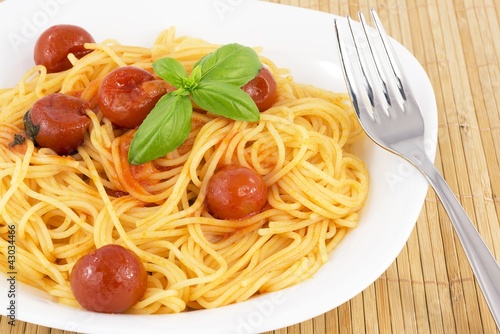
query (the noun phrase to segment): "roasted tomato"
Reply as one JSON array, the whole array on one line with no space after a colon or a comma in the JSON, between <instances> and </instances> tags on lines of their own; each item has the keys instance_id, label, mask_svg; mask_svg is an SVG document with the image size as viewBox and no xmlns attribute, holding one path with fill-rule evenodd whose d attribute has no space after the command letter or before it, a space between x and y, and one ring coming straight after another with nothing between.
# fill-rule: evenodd
<instances>
[{"instance_id":1,"label":"roasted tomato","mask_svg":"<svg viewBox=\"0 0 500 334\"><path fill-rule=\"evenodd\" d=\"M70 276L70 285L74 296L81 306L88 310L97 312L108 313L120 313L125 311L135 304L144 294L147 287L147 273L143 264L135 253L121 246L111 244L102 247L82 257L75 263Z\"/></svg>"},{"instance_id":2,"label":"roasted tomato","mask_svg":"<svg viewBox=\"0 0 500 334\"><path fill-rule=\"evenodd\" d=\"M268 194L268 189L262 177L253 170L249 168L237 165L226 165L215 172L208 182L206 198L207 209L214 217L222 219L241 219L259 212L263 209L267 202Z\"/></svg>"},{"instance_id":3,"label":"roasted tomato","mask_svg":"<svg viewBox=\"0 0 500 334\"><path fill-rule=\"evenodd\" d=\"M113 123L124 128L133 128L140 125L158 101L167 91L163 80L155 80L154 76L145 70L136 67L129 66L116 69L107 75L103 80L98 91L98 100L99 108L108 119Z\"/></svg>"},{"instance_id":4,"label":"roasted tomato","mask_svg":"<svg viewBox=\"0 0 500 334\"><path fill-rule=\"evenodd\" d=\"M245 85L241 88L254 100L260 112L267 110L275 103L277 92L277 85L275 80L270 71L264 66L263 66L255 78L251 80Z\"/></svg>"},{"instance_id":5,"label":"roasted tomato","mask_svg":"<svg viewBox=\"0 0 500 334\"><path fill-rule=\"evenodd\" d=\"M90 123L90 119L85 115L86 103L79 98L59 93L53 93L38 100L24 116L24 126L26 134L32 139L41 147L50 148L60 155L65 155L69 154L78 148L82 144L85 133Z\"/></svg>"},{"instance_id":6,"label":"roasted tomato","mask_svg":"<svg viewBox=\"0 0 500 334\"><path fill-rule=\"evenodd\" d=\"M80 27L72 25L62 25L53 26L44 31L39 37L35 45L34 52L34 60L36 65L43 65L47 68L47 72L51 73L63 71L73 67L67 57L69 53L74 54L76 58L81 58L92 51L84 48L84 43L94 43L94 39L87 31Z\"/></svg>"}]
</instances>

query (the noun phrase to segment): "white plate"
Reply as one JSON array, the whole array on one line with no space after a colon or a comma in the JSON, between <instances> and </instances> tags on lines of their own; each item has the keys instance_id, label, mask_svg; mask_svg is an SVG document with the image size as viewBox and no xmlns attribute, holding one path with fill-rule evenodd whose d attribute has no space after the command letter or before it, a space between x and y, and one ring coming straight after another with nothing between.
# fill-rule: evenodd
<instances>
[{"instance_id":1,"label":"white plate","mask_svg":"<svg viewBox=\"0 0 500 334\"><path fill-rule=\"evenodd\" d=\"M356 148L368 166L371 177L371 189L360 219L360 226L349 234L314 277L292 288L258 297L249 301L216 309L190 312L180 314L144 316L98 314L64 306L55 302L44 293L21 284L17 285L16 314L17 319L50 327L88 333L218 333L251 333L272 330L303 321L326 312L349 300L374 282L393 262L408 239L421 209L428 186L424 178L404 162L379 148L367 139ZM32 50L37 36L52 24L69 23L85 27L98 41L113 37L123 43L150 46L160 30L175 25L179 35L192 35L216 43L237 42L251 46L264 46L264 55L273 59L278 66L291 68L294 78L298 81L337 91L346 91L334 42L333 15L299 8L255 1L233 0L191 1L131 0L113 1L91 0L84 1L64 0L7 0L0 4L0 88L14 85L24 72L32 66ZM434 158L437 138L437 115L434 95L429 79L416 59L402 45L396 44L396 50L414 85L418 87L417 96L425 112L428 154ZM0 281L0 313L6 314L9 301L7 280L3 277Z\"/></svg>"}]
</instances>

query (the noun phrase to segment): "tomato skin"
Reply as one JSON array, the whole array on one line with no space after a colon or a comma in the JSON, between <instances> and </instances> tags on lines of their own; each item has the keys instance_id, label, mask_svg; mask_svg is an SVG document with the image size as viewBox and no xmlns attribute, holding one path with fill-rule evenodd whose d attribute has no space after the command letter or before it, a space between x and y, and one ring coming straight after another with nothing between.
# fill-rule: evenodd
<instances>
[{"instance_id":1,"label":"tomato skin","mask_svg":"<svg viewBox=\"0 0 500 334\"><path fill-rule=\"evenodd\" d=\"M53 149L58 155L65 155L69 154L75 150L83 143L84 135L90 123L90 119L85 115L86 104L84 101L76 97L60 93L53 93L40 99L34 104L25 117L25 130L30 137L35 140L39 146ZM38 131L29 132L33 130L32 126L38 127Z\"/></svg>"},{"instance_id":2,"label":"tomato skin","mask_svg":"<svg viewBox=\"0 0 500 334\"><path fill-rule=\"evenodd\" d=\"M82 257L75 263L70 276L70 284L73 294L81 306L88 310L103 313L120 313L126 311L132 306L142 297L146 290L147 286L147 273L143 264L135 253L118 245L109 244L98 249Z\"/></svg>"},{"instance_id":3,"label":"tomato skin","mask_svg":"<svg viewBox=\"0 0 500 334\"><path fill-rule=\"evenodd\" d=\"M271 73L267 68L263 66L255 78L251 80L245 85L242 88L255 102L260 112L262 112L270 108L274 103L276 99L277 95L277 85L275 80Z\"/></svg>"},{"instance_id":4,"label":"tomato skin","mask_svg":"<svg viewBox=\"0 0 500 334\"><path fill-rule=\"evenodd\" d=\"M73 53L77 58L81 58L92 51L84 48L84 43L95 43L93 37L83 28L73 25L62 24L52 26L43 32L38 38L34 48L34 60L36 65L44 65L47 69L48 73L60 72L68 69L72 67L71 63L67 58L68 53Z\"/></svg>"},{"instance_id":5,"label":"tomato skin","mask_svg":"<svg viewBox=\"0 0 500 334\"><path fill-rule=\"evenodd\" d=\"M156 80L152 74L143 69L130 66L115 69L104 78L98 90L98 101L99 107L105 116L113 123L124 128L133 128L141 124L160 98L167 92L163 80Z\"/></svg>"},{"instance_id":6,"label":"tomato skin","mask_svg":"<svg viewBox=\"0 0 500 334\"><path fill-rule=\"evenodd\" d=\"M263 209L267 202L268 190L263 178L253 170L249 168L237 165L225 165L214 173L208 182L206 200L207 208L210 214L219 219L241 219L259 212Z\"/></svg>"}]
</instances>

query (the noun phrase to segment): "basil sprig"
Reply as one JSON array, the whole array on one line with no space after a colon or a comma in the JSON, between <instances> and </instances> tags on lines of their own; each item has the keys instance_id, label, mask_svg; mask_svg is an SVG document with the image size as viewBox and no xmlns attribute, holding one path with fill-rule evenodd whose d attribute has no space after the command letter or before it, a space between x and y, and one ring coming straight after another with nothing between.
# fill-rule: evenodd
<instances>
[{"instance_id":1,"label":"basil sprig","mask_svg":"<svg viewBox=\"0 0 500 334\"><path fill-rule=\"evenodd\" d=\"M157 75L178 89L163 96L139 127L131 143L128 155L128 159L131 164L141 164L163 156L180 146L188 137L191 127L192 106L191 99L199 106L207 111L230 119L253 122L259 120L260 116L259 110L250 96L240 88L256 76L262 66L258 56L253 49L235 43L225 45L199 60L194 66L189 76L181 63L172 58L163 58L153 62L153 68Z\"/></svg>"}]
</instances>

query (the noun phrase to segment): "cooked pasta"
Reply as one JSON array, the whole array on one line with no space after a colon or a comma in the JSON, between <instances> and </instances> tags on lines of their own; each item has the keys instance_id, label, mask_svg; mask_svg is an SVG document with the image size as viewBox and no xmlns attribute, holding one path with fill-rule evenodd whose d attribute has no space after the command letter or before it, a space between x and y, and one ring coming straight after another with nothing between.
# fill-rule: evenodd
<instances>
[{"instance_id":1,"label":"cooked pasta","mask_svg":"<svg viewBox=\"0 0 500 334\"><path fill-rule=\"evenodd\" d=\"M55 92L77 94L86 101L94 99L101 79L116 67L131 65L151 71L153 61L166 56L179 60L189 72L200 58L215 50L219 46L191 37L176 37L174 27L161 33L151 48L126 46L112 40L86 45L93 51L81 59L70 56L74 67L61 73L46 73L44 66L34 66L13 88L0 90L0 269L7 273L8 225L16 225L16 266L18 280L46 291L65 304L78 305L71 292L69 276L75 262L90 251L108 244L120 244L138 254L149 274L146 294L127 312L145 314L174 313L190 309L213 308L246 300L257 294L284 289L307 279L317 271L349 230L357 227L358 213L367 197L369 178L363 162L349 151L349 145L361 137L362 132L345 94L338 94L294 82L289 71L277 67L269 58L259 56L273 74L278 86L278 97L273 107L262 113L260 121L252 123L235 121L198 110L193 113L191 133L185 143L162 158L137 166L127 163L127 150L135 131L116 128L96 109L86 109L91 124L76 154L61 157L50 149L37 147L29 140L13 146L14 136L23 134L23 116L37 99ZM269 190L268 203L262 212L240 220L214 219L205 209L205 193L208 181L218 167L226 164L237 164L251 168L263 177Z\"/></svg>"}]
</instances>

